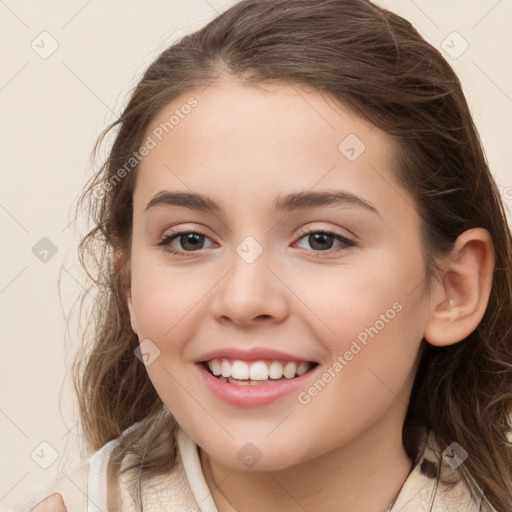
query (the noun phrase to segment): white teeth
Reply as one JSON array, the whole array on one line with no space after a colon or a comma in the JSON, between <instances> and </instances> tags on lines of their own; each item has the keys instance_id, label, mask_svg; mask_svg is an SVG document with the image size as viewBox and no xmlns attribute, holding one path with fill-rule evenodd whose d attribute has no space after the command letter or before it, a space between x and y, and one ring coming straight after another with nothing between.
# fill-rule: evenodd
<instances>
[{"instance_id":1,"label":"white teeth","mask_svg":"<svg viewBox=\"0 0 512 512\"><path fill-rule=\"evenodd\" d=\"M210 362L210 366L209 366L213 374L217 376L222 374L222 369L221 362L218 360L213 360Z\"/></svg>"},{"instance_id":2,"label":"white teeth","mask_svg":"<svg viewBox=\"0 0 512 512\"><path fill-rule=\"evenodd\" d=\"M237 360L233 362L231 369L231 376L236 379L243 380L247 380L249 377L249 367L247 363L243 361Z\"/></svg>"},{"instance_id":3,"label":"white teeth","mask_svg":"<svg viewBox=\"0 0 512 512\"><path fill-rule=\"evenodd\" d=\"M255 361L250 363L240 360L214 359L207 362L209 368L214 375L223 377L229 382L233 379L245 381L249 384L254 385L256 381L278 380L284 377L288 379L303 375L313 367L313 363L303 362L298 363L294 362L288 362L284 365L278 361L272 361L269 366L266 361Z\"/></svg>"},{"instance_id":4,"label":"white teeth","mask_svg":"<svg viewBox=\"0 0 512 512\"><path fill-rule=\"evenodd\" d=\"M255 381L260 381L267 380L269 375L268 369L266 363L262 361L258 361L251 364L249 370L249 374L248 378Z\"/></svg>"},{"instance_id":5,"label":"white teeth","mask_svg":"<svg viewBox=\"0 0 512 512\"><path fill-rule=\"evenodd\" d=\"M232 373L231 364L228 362L230 361L222 360L221 365L221 373L223 377L231 377L231 371ZM210 368L211 369L210 365L211 361L208 363Z\"/></svg>"},{"instance_id":6,"label":"white teeth","mask_svg":"<svg viewBox=\"0 0 512 512\"><path fill-rule=\"evenodd\" d=\"M271 364L268 371L268 374L271 379L278 379L282 377L283 375L283 366L278 362L275 361L271 363Z\"/></svg>"},{"instance_id":7,"label":"white teeth","mask_svg":"<svg viewBox=\"0 0 512 512\"><path fill-rule=\"evenodd\" d=\"M233 379L235 378L230 377L229 379L228 377L228 382L233 384L244 385L250 385L250 383L247 379L247 381L240 381Z\"/></svg>"},{"instance_id":8,"label":"white teeth","mask_svg":"<svg viewBox=\"0 0 512 512\"><path fill-rule=\"evenodd\" d=\"M284 368L283 373L286 378L290 379L295 377L296 373L297 366L296 363L292 362L288 362Z\"/></svg>"},{"instance_id":9,"label":"white teeth","mask_svg":"<svg viewBox=\"0 0 512 512\"><path fill-rule=\"evenodd\" d=\"M309 364L305 362L301 362L297 367L297 372L296 370L297 376L300 376L306 373L307 372L309 368Z\"/></svg>"}]
</instances>

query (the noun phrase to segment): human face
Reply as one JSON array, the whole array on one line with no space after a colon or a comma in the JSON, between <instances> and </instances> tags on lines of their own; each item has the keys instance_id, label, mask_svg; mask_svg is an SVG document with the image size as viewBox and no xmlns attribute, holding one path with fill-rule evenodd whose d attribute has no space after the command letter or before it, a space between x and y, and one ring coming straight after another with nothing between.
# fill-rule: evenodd
<instances>
[{"instance_id":1,"label":"human face","mask_svg":"<svg viewBox=\"0 0 512 512\"><path fill-rule=\"evenodd\" d=\"M248 469L243 450L255 451L257 469L278 470L348 446L359 438L382 443L382 431L400 434L425 325L428 301L418 215L412 197L396 182L393 164L394 142L388 135L319 93L288 86L250 87L228 79L176 99L154 118L146 135L158 141L140 163L134 194L132 239L128 301L133 329L152 356L146 370L158 394L185 431L215 459L232 468ZM269 365L273 360L313 362L316 366L299 378L254 386L225 383L207 373L202 362L218 349L226 359L249 361L264 360ZM274 199L297 193L343 192L341 202L303 205L294 210L274 209ZM200 194L214 200L220 208L213 212L190 208L154 199L165 191ZM182 114L165 136L161 128L177 110ZM199 232L199 237L176 236L159 245L169 234ZM197 103L193 109L182 108L192 96ZM320 235L325 230L335 232L336 236Z\"/></svg>"}]
</instances>

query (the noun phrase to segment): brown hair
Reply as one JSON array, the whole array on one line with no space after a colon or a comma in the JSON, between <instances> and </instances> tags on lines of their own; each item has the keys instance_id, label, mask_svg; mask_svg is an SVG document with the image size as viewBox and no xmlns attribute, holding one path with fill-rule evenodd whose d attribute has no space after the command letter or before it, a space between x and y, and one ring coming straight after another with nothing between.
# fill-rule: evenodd
<instances>
[{"instance_id":1,"label":"brown hair","mask_svg":"<svg viewBox=\"0 0 512 512\"><path fill-rule=\"evenodd\" d=\"M132 200L137 166L122 179L112 180L140 147L149 124L156 114L178 96L186 95L226 75L246 84L273 83L294 84L326 93L397 140L397 178L415 199L421 218L427 276L436 279L436 258L448 253L457 237L467 229L481 227L491 232L495 253L494 279L486 314L475 331L463 341L440 349L423 341L423 352L403 428L403 444L410 458L415 458L417 425L424 424L435 431L441 450L455 440L470 454L464 465L498 510L509 509L512 492L512 460L510 412L512 408L512 243L500 195L490 173L461 85L453 70L437 50L427 43L408 21L365 0L242 0L198 31L171 45L151 64L136 87L122 115L99 137L95 150L114 127L117 132L107 161L87 185L76 209L88 205L94 226L80 243L80 259L87 271L91 262L98 291L91 327L95 341L76 359L74 374L85 437L91 448L96 450L139 420L147 419L153 427L143 447L139 442L146 427L143 421L123 439L116 461L130 454L142 477L164 473L172 468L174 462L176 423L153 388L143 364L133 354L139 342L131 327L121 280L127 268L115 265L111 249L118 248L129 260L132 223Z\"/></svg>"}]
</instances>

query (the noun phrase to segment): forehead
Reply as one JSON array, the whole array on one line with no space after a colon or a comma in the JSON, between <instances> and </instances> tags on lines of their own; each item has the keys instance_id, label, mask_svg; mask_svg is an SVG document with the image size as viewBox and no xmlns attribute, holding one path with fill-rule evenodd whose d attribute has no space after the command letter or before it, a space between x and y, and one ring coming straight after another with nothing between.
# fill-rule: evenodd
<instances>
[{"instance_id":1,"label":"forehead","mask_svg":"<svg viewBox=\"0 0 512 512\"><path fill-rule=\"evenodd\" d=\"M232 80L225 79L208 87L192 91L177 98L159 112L148 128L147 134L155 133L161 150L166 142L180 147L181 151L190 150L193 157L197 152L199 142L203 153L219 149L225 156L251 154L259 148L271 151L270 156L275 157L286 151L287 158L321 150L338 156L340 143L350 134L366 142L366 149L383 150L391 144L391 138L370 123L355 115L346 107L324 93L312 90L307 91L297 85L263 85L254 86L244 85ZM260 153L259 161L268 153ZM195 107L188 107L194 101Z\"/></svg>"},{"instance_id":2,"label":"forehead","mask_svg":"<svg viewBox=\"0 0 512 512\"><path fill-rule=\"evenodd\" d=\"M297 85L278 85L259 87L243 85L231 80L224 80L206 88L194 90L177 98L159 112L147 129L145 139L152 138L154 146L139 164L135 197L138 209L143 209L142 198L146 201L164 189L209 193L227 200L237 197L242 204L267 201L270 209L274 206L271 199L283 192L348 188L353 194L374 196L368 201L379 204L386 194L397 197L397 186L393 169L394 142L391 137L329 97L317 91L307 91Z\"/></svg>"}]
</instances>

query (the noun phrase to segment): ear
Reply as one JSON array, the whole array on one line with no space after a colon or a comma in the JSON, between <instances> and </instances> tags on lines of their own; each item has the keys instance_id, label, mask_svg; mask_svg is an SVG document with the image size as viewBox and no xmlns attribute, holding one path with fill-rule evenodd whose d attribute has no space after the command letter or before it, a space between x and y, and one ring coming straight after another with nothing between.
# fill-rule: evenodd
<instances>
[{"instance_id":1,"label":"ear","mask_svg":"<svg viewBox=\"0 0 512 512\"><path fill-rule=\"evenodd\" d=\"M466 231L458 237L451 252L444 265L443 275L435 285L431 295L429 313L424 335L425 340L434 346L444 346L456 343L464 339L475 330L482 319L486 310L491 290L494 265L494 252L492 239L488 231L482 228L475 228Z\"/></svg>"},{"instance_id":2,"label":"ear","mask_svg":"<svg viewBox=\"0 0 512 512\"><path fill-rule=\"evenodd\" d=\"M126 299L129 312L132 330L138 335L135 311L133 305L131 286L131 274L129 257L119 248L114 248L113 252L114 256L114 267L116 272L120 277L121 282Z\"/></svg>"}]
</instances>

